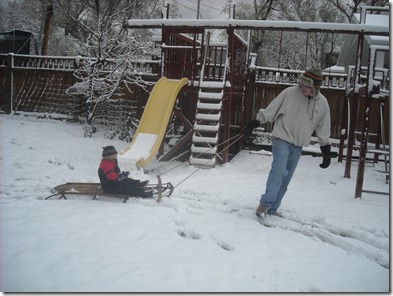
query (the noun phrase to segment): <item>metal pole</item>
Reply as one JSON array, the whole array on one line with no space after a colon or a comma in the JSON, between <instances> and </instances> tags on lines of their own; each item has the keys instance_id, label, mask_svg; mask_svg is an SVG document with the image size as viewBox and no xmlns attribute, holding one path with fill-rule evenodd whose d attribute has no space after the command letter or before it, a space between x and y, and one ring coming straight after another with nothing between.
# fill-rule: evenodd
<instances>
[{"instance_id":1,"label":"metal pole","mask_svg":"<svg viewBox=\"0 0 393 296\"><path fill-rule=\"evenodd\" d=\"M13 70L14 54L12 53L8 55L7 60L7 64L6 83L6 89L5 108L5 112L10 115L13 109Z\"/></svg>"},{"instance_id":2,"label":"metal pole","mask_svg":"<svg viewBox=\"0 0 393 296\"><path fill-rule=\"evenodd\" d=\"M197 19L199 19L200 11L200 4L201 0L198 0L197 3Z\"/></svg>"},{"instance_id":3,"label":"metal pole","mask_svg":"<svg viewBox=\"0 0 393 296\"><path fill-rule=\"evenodd\" d=\"M357 86L361 84L361 71L362 51L364 38L364 34L362 33L358 35L357 58L355 68L354 86L354 91L350 108L351 112L350 124L348 136L347 154L345 167L344 178L350 178L352 157L354 143L355 133L355 128L357 117L357 111L360 95ZM350 73L347 74L350 75Z\"/></svg>"}]
</instances>

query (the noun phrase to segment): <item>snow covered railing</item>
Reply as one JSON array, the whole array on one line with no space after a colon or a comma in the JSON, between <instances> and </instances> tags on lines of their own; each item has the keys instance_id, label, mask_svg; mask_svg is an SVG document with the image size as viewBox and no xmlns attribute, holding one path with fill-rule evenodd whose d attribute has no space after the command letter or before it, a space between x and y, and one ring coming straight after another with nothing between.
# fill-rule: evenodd
<instances>
[{"instance_id":1,"label":"snow covered railing","mask_svg":"<svg viewBox=\"0 0 393 296\"><path fill-rule=\"evenodd\" d=\"M163 71L162 76L170 77L174 79L180 79L187 76L191 80L195 80L198 74L197 63L197 59L202 55L203 47L204 47L202 30L191 30L186 34L190 34L190 36L186 35L185 32L181 33L163 30L161 44Z\"/></svg>"},{"instance_id":2,"label":"snow covered railing","mask_svg":"<svg viewBox=\"0 0 393 296\"><path fill-rule=\"evenodd\" d=\"M369 67L362 66L360 70L360 82L355 84L355 66L351 64L348 68L348 72L347 89L347 93L354 89L357 90L361 87L365 87L369 82L369 87L375 85L379 85L379 92L383 94L389 94L390 88L389 69L385 68L375 67L374 69L370 67L371 74L368 82L367 80Z\"/></svg>"},{"instance_id":3,"label":"snow covered railing","mask_svg":"<svg viewBox=\"0 0 393 296\"><path fill-rule=\"evenodd\" d=\"M134 73L137 73L145 75L157 75L161 72L160 71L161 60L133 60L128 62L133 66L131 67Z\"/></svg>"},{"instance_id":4,"label":"snow covered railing","mask_svg":"<svg viewBox=\"0 0 393 296\"><path fill-rule=\"evenodd\" d=\"M368 71L368 90L370 93L373 91L373 87L377 87L382 91L387 91L389 94L389 69L383 68L377 66L378 53L385 53L388 55L390 50L388 46L374 45L370 45L370 63Z\"/></svg>"},{"instance_id":5,"label":"snow covered railing","mask_svg":"<svg viewBox=\"0 0 393 296\"><path fill-rule=\"evenodd\" d=\"M226 44L218 43L209 43L208 54L207 58L205 62L205 68L203 72L204 76L204 79L211 81L223 81L225 73L225 63L227 55L227 48Z\"/></svg>"},{"instance_id":6,"label":"snow covered railing","mask_svg":"<svg viewBox=\"0 0 393 296\"><path fill-rule=\"evenodd\" d=\"M290 85L291 84L296 84L299 75L305 71L301 70L295 70L287 69L273 68L254 66L253 68L255 72L255 81L257 82L275 84L281 83ZM347 74L335 73L323 72L324 81L321 88L326 88L345 89L347 77Z\"/></svg>"},{"instance_id":7,"label":"snow covered railing","mask_svg":"<svg viewBox=\"0 0 393 296\"><path fill-rule=\"evenodd\" d=\"M8 54L0 54L0 67L7 67L8 64L11 63L11 69L22 69L24 70L35 69L59 70L66 71L74 71L76 68L76 57L56 56L48 56L30 55Z\"/></svg>"},{"instance_id":8,"label":"snow covered railing","mask_svg":"<svg viewBox=\"0 0 393 296\"><path fill-rule=\"evenodd\" d=\"M8 64L11 64L11 69L28 70L53 70L67 72L72 72L80 68L83 64L89 60L85 57L77 56L52 56L30 55L8 54L0 54L0 68L6 68ZM128 62L131 66L132 71L140 75L158 75L159 71L161 60L129 60ZM108 59L105 63L101 64L99 68L102 71L109 71L113 70L115 63ZM94 61L92 58L89 62Z\"/></svg>"}]
</instances>

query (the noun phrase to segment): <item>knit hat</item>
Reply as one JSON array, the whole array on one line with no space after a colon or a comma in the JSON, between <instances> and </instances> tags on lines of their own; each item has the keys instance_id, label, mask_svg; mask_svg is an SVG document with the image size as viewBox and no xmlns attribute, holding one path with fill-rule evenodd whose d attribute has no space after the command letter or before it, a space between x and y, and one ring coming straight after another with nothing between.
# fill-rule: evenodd
<instances>
[{"instance_id":1,"label":"knit hat","mask_svg":"<svg viewBox=\"0 0 393 296\"><path fill-rule=\"evenodd\" d=\"M107 147L103 147L102 157L106 157L111 155L118 154L118 153L114 146L105 146Z\"/></svg>"},{"instance_id":2,"label":"knit hat","mask_svg":"<svg viewBox=\"0 0 393 296\"><path fill-rule=\"evenodd\" d=\"M323 81L323 74L321 69L319 68L311 67L313 68L308 69L303 73L299 75L298 82L298 83L303 85L305 86L312 87L313 89L314 96L317 96Z\"/></svg>"}]
</instances>

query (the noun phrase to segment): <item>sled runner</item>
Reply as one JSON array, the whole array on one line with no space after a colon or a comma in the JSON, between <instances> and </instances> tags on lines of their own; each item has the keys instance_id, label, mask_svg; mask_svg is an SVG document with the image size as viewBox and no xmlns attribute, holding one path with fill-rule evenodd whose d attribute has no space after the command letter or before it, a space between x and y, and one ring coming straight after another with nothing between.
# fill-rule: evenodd
<instances>
[{"instance_id":1,"label":"sled runner","mask_svg":"<svg viewBox=\"0 0 393 296\"><path fill-rule=\"evenodd\" d=\"M49 199L55 196L61 196L57 199L67 199L65 195L82 195L93 196L93 200L98 198L96 196L104 196L122 198L124 203L128 200L131 196L124 194L118 194L108 193L103 190L100 183L67 183L56 186L52 190L53 194L45 198L45 200ZM162 183L160 176L157 176L157 184L149 184L145 186L146 191L149 191L153 192L153 197L156 197L156 201L159 202L163 196L170 196L174 190L174 186L170 183Z\"/></svg>"}]
</instances>

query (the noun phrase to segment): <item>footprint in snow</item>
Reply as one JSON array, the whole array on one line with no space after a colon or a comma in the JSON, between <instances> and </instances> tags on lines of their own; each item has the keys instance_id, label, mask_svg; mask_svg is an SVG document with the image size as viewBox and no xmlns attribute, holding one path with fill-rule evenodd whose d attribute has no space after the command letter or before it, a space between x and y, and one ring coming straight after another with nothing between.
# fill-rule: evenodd
<instances>
[{"instance_id":1,"label":"footprint in snow","mask_svg":"<svg viewBox=\"0 0 393 296\"><path fill-rule=\"evenodd\" d=\"M211 236L215 242L216 242L219 247L226 251L233 251L235 248L230 244L220 239L218 239L213 236Z\"/></svg>"},{"instance_id":2,"label":"footprint in snow","mask_svg":"<svg viewBox=\"0 0 393 296\"><path fill-rule=\"evenodd\" d=\"M217 245L221 248L226 251L233 251L234 249L234 247L229 244L225 242L220 242L216 241Z\"/></svg>"},{"instance_id":3,"label":"footprint in snow","mask_svg":"<svg viewBox=\"0 0 393 296\"><path fill-rule=\"evenodd\" d=\"M197 240L201 238L201 236L193 231L185 230L178 229L177 232L180 236L184 238L188 238L192 239Z\"/></svg>"},{"instance_id":4,"label":"footprint in snow","mask_svg":"<svg viewBox=\"0 0 393 296\"><path fill-rule=\"evenodd\" d=\"M175 225L180 226L185 226L186 223L182 221L181 221L176 220L174 221Z\"/></svg>"}]
</instances>

